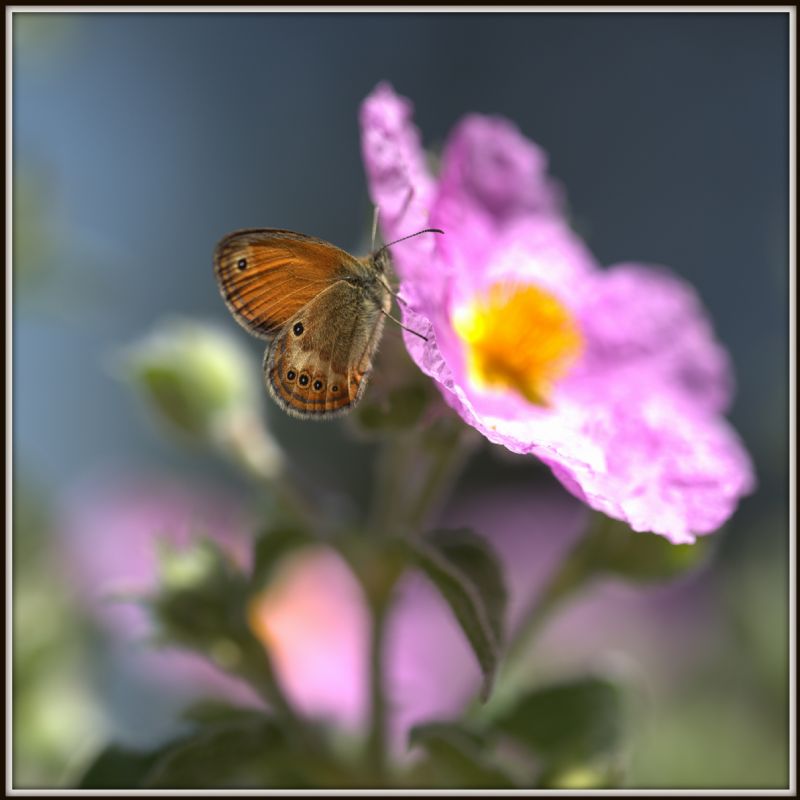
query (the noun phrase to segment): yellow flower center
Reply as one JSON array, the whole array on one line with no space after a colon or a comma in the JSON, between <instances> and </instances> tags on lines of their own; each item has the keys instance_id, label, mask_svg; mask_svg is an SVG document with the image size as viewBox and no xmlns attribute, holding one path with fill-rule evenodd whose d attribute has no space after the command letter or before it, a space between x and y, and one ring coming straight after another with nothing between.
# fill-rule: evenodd
<instances>
[{"instance_id":1,"label":"yellow flower center","mask_svg":"<svg viewBox=\"0 0 800 800\"><path fill-rule=\"evenodd\" d=\"M567 309L550 293L532 285L518 286L497 283L491 286L488 292L455 312L453 321L455 329L466 345L467 369L474 384L481 388L515 390L532 403L545 406L555 381L564 375L580 353L582 340L576 323Z\"/></svg>"}]
</instances>

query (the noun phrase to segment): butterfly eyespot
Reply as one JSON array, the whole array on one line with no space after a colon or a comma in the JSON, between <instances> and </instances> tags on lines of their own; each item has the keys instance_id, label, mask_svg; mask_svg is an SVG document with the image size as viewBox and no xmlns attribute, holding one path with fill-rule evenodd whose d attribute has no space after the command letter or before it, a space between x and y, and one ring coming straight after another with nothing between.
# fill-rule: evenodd
<instances>
[{"instance_id":1,"label":"butterfly eyespot","mask_svg":"<svg viewBox=\"0 0 800 800\"><path fill-rule=\"evenodd\" d=\"M243 258L238 260L237 265L237 266L239 270L243 270L246 268L247 264L247 260Z\"/></svg>"},{"instance_id":2,"label":"butterfly eyespot","mask_svg":"<svg viewBox=\"0 0 800 800\"><path fill-rule=\"evenodd\" d=\"M331 391L335 393L336 393L339 391L339 387L338 385L334 385L331 387Z\"/></svg>"},{"instance_id":3,"label":"butterfly eyespot","mask_svg":"<svg viewBox=\"0 0 800 800\"><path fill-rule=\"evenodd\" d=\"M323 382L320 380L315 380L313 384L313 389L316 391L320 391L323 387Z\"/></svg>"},{"instance_id":4,"label":"butterfly eyespot","mask_svg":"<svg viewBox=\"0 0 800 800\"><path fill-rule=\"evenodd\" d=\"M296 373L294 370L290 370L286 373L286 377L288 381L293 381L296 377Z\"/></svg>"},{"instance_id":5,"label":"butterfly eyespot","mask_svg":"<svg viewBox=\"0 0 800 800\"><path fill-rule=\"evenodd\" d=\"M295 324L293 328L293 332L295 336L299 336L303 333L304 329L303 323L299 322Z\"/></svg>"},{"instance_id":6,"label":"butterfly eyespot","mask_svg":"<svg viewBox=\"0 0 800 800\"><path fill-rule=\"evenodd\" d=\"M309 376L306 374L301 374L298 380L299 384L302 386L306 386L309 384L310 380Z\"/></svg>"}]
</instances>

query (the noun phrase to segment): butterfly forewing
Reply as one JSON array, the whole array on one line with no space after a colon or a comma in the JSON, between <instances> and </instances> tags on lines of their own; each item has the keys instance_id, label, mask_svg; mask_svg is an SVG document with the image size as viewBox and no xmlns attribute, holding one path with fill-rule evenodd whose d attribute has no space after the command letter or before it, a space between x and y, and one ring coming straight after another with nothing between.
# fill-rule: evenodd
<instances>
[{"instance_id":1,"label":"butterfly forewing","mask_svg":"<svg viewBox=\"0 0 800 800\"><path fill-rule=\"evenodd\" d=\"M274 229L255 229L236 232L225 237L217 246L214 259L215 273L224 299L237 321L254 334L266 338L274 337L287 322L332 284L359 269L359 262L343 250L319 239L294 232Z\"/></svg>"},{"instance_id":2,"label":"butterfly forewing","mask_svg":"<svg viewBox=\"0 0 800 800\"><path fill-rule=\"evenodd\" d=\"M378 307L353 286L345 281L339 281L322 293L293 317L275 338L265 355L264 367L266 383L273 398L288 413L302 417L331 416L348 411L362 396L383 325L383 317Z\"/></svg>"}]
</instances>

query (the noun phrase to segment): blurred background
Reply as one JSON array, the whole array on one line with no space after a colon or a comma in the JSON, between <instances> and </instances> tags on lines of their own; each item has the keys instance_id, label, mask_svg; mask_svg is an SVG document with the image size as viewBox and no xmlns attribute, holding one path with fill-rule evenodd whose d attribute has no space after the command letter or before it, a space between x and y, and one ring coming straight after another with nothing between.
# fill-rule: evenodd
<instances>
[{"instance_id":1,"label":"blurred background","mask_svg":"<svg viewBox=\"0 0 800 800\"><path fill-rule=\"evenodd\" d=\"M321 14L17 13L13 15L13 170L14 774L17 787L69 786L101 745L112 739L144 747L171 734L186 694L219 686L219 676L197 670L196 679L151 653L122 617L97 610L86 584L129 558L132 540L194 525L235 538L252 530L253 487L231 467L202 450L179 446L156 426L118 372L117 352L168 317L183 316L217 323L240 341L259 371L262 347L233 324L214 284L210 254L221 235L242 227L280 227L306 232L357 252L365 250L371 214L360 157L357 115L360 102L381 79L412 100L426 146L436 150L459 117L471 111L506 115L550 155L551 171L567 188L571 217L602 265L628 260L666 265L696 285L735 364L739 390L730 417L754 458L759 485L720 536L711 566L680 584L643 591L603 584L573 604L540 642L537 670L546 675L608 658L631 675L643 693L626 782L638 787L781 787L788 782L788 173L789 21L786 13ZM472 522L498 502L517 521L495 522L499 539L514 530L532 554L578 526L583 511L538 464L486 445L472 462L445 517ZM353 437L345 421L317 426L291 419L265 403L267 423L307 479L362 504L368 495L375 447ZM287 664L327 659L357 684L360 616L340 636L314 639L327 626L307 624L308 640L286 650ZM328 597L314 608L313 591L280 596L290 618L311 620L333 601L353 607L352 586L325 572ZM358 687L306 697L344 720L358 718ZM441 699L437 684L453 673L429 663L426 691ZM533 525L544 502L554 509L550 526ZM470 658L454 640L452 659ZM476 506L475 486L489 494ZM310 562L298 570L333 569Z\"/></svg>"}]
</instances>

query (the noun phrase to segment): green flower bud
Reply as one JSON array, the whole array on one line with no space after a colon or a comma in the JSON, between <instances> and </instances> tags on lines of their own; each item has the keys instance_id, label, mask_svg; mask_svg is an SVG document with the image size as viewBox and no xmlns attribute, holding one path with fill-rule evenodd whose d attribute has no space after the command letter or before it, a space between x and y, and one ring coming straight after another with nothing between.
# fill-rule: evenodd
<instances>
[{"instance_id":1,"label":"green flower bud","mask_svg":"<svg viewBox=\"0 0 800 800\"><path fill-rule=\"evenodd\" d=\"M214 436L224 417L251 410L257 401L256 371L238 343L230 336L209 325L183 320L169 321L131 348L124 361L133 383L160 417L172 428L196 438L208 439Z\"/></svg>"},{"instance_id":2,"label":"green flower bud","mask_svg":"<svg viewBox=\"0 0 800 800\"><path fill-rule=\"evenodd\" d=\"M196 544L192 547L185 549L174 548L167 540L158 540L157 545L161 583L163 587L175 591L193 589L204 584L215 572L218 566L218 555L215 550L201 543Z\"/></svg>"}]
</instances>

